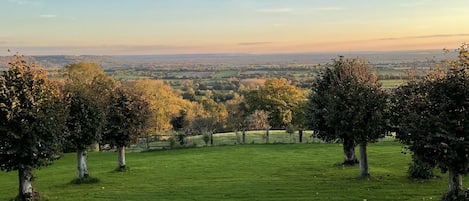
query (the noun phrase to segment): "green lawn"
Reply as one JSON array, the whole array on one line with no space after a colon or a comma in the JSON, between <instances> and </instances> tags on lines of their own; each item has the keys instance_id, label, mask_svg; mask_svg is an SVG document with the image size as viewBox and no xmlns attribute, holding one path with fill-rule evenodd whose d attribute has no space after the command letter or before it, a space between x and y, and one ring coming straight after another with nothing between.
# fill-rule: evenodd
<instances>
[{"instance_id":1,"label":"green lawn","mask_svg":"<svg viewBox=\"0 0 469 201\"><path fill-rule=\"evenodd\" d=\"M146 152L127 153L128 172L115 172L117 153L90 153L88 166L91 175L100 179L101 183L76 185L68 183L76 176L75 154L67 154L51 166L35 171L37 178L34 184L40 192L50 200L84 200L88 201L99 200L244 200L356 200L439 200L447 187L446 175L426 181L407 179L406 172L410 157L400 153L402 148L400 144L388 141L370 145L369 156L371 179L359 179L359 167L343 167L336 164L343 159L341 146L337 144L289 144L245 145L193 148ZM17 194L17 172L6 173L0 172L0 200L8 200Z\"/></svg>"}]
</instances>

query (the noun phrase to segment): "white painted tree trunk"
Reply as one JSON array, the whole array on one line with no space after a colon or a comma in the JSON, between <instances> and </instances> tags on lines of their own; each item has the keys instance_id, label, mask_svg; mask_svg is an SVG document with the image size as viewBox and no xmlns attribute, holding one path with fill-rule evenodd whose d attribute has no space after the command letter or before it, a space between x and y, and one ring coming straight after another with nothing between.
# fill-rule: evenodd
<instances>
[{"instance_id":1,"label":"white painted tree trunk","mask_svg":"<svg viewBox=\"0 0 469 201\"><path fill-rule=\"evenodd\" d=\"M462 184L463 179L461 174L458 174L454 171L450 170L448 171L449 181L448 179L449 187L449 192L457 192L463 189Z\"/></svg>"},{"instance_id":2,"label":"white painted tree trunk","mask_svg":"<svg viewBox=\"0 0 469 201\"><path fill-rule=\"evenodd\" d=\"M84 148L83 150L78 150L77 153L77 164L78 174L78 178L85 178L89 176L87 168L87 152Z\"/></svg>"},{"instance_id":3,"label":"white painted tree trunk","mask_svg":"<svg viewBox=\"0 0 469 201\"><path fill-rule=\"evenodd\" d=\"M121 171L122 170L126 168L125 153L125 146L119 146L118 149L118 167Z\"/></svg>"},{"instance_id":4,"label":"white painted tree trunk","mask_svg":"<svg viewBox=\"0 0 469 201\"><path fill-rule=\"evenodd\" d=\"M33 190L31 182L32 180L33 175L32 174L32 168L27 166L23 166L18 169L19 183L19 197L23 200L28 201L33 200Z\"/></svg>"},{"instance_id":5,"label":"white painted tree trunk","mask_svg":"<svg viewBox=\"0 0 469 201\"><path fill-rule=\"evenodd\" d=\"M360 143L360 162L359 160L361 176L364 177L368 177L370 175L369 172L368 164L367 151L367 143Z\"/></svg>"}]
</instances>

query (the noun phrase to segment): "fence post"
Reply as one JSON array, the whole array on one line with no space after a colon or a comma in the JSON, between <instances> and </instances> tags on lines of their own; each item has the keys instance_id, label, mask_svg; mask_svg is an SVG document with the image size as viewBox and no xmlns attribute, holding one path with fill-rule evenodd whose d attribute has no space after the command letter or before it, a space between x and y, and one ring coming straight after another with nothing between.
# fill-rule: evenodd
<instances>
[{"instance_id":1,"label":"fence post","mask_svg":"<svg viewBox=\"0 0 469 201\"><path fill-rule=\"evenodd\" d=\"M210 135L210 142L213 147L213 132L211 132Z\"/></svg>"},{"instance_id":2,"label":"fence post","mask_svg":"<svg viewBox=\"0 0 469 201\"><path fill-rule=\"evenodd\" d=\"M303 131L302 129L299 129L299 143L302 143Z\"/></svg>"},{"instance_id":3,"label":"fence post","mask_svg":"<svg viewBox=\"0 0 469 201\"><path fill-rule=\"evenodd\" d=\"M149 150L150 149L149 144L149 135L147 132L146 137L146 150Z\"/></svg>"},{"instance_id":4,"label":"fence post","mask_svg":"<svg viewBox=\"0 0 469 201\"><path fill-rule=\"evenodd\" d=\"M267 128L266 131L266 143L269 143L269 128Z\"/></svg>"},{"instance_id":5,"label":"fence post","mask_svg":"<svg viewBox=\"0 0 469 201\"><path fill-rule=\"evenodd\" d=\"M242 135L242 143L245 144L246 142L246 136L245 131L243 128Z\"/></svg>"}]
</instances>

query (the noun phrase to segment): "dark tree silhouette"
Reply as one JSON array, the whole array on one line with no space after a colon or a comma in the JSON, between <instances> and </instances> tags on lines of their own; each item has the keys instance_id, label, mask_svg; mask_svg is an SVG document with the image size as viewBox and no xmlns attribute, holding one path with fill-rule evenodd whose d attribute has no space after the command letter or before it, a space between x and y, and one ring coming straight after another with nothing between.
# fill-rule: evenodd
<instances>
[{"instance_id":1,"label":"dark tree silhouette","mask_svg":"<svg viewBox=\"0 0 469 201\"><path fill-rule=\"evenodd\" d=\"M398 138L403 142L408 145L409 150L412 151L417 160L430 164L436 164L443 172L448 172L449 180L448 191L442 200L469 200L469 192L463 189L462 182L462 176L468 172L469 168L469 78L468 72L469 62L469 55L466 44L460 48L458 60L452 61L451 64L452 68L447 72L445 76L435 76L430 79L426 79L418 82L413 85L404 86L402 90L410 87L414 90L417 97L402 98L402 101L396 103L399 110L396 111L399 118L395 123L398 128Z\"/></svg>"},{"instance_id":2,"label":"dark tree silhouette","mask_svg":"<svg viewBox=\"0 0 469 201\"><path fill-rule=\"evenodd\" d=\"M62 135L65 127L65 121L68 108L62 92L57 84L49 81L45 70L26 61L21 56L15 56L8 70L3 73L0 78L0 170L9 171L17 170L19 177L19 193L18 198L21 200L32 200L37 199L38 194L34 192L31 182L33 177L33 169L51 164L53 160L57 159L61 144Z\"/></svg>"},{"instance_id":3,"label":"dark tree silhouette","mask_svg":"<svg viewBox=\"0 0 469 201\"><path fill-rule=\"evenodd\" d=\"M317 132L317 136L322 139L328 141L341 141L343 144L345 157L344 164L353 165L356 161L354 146L360 145L360 158L361 176L369 176L366 148L368 143L376 140L384 135L386 128L386 123L387 95L383 90L371 70L366 61L362 59L345 59L341 57L338 60L334 60L332 65L326 68L313 84L312 91L307 108L307 114L310 120L310 126Z\"/></svg>"},{"instance_id":4,"label":"dark tree silhouette","mask_svg":"<svg viewBox=\"0 0 469 201\"><path fill-rule=\"evenodd\" d=\"M109 106L109 111L106 117L106 125L104 134L102 139L103 143L109 144L112 146L116 146L118 151L118 170L126 170L125 151L125 147L131 145L129 144L139 136L146 136L146 132L149 131L151 116L152 114L149 106L149 102L133 93L128 89L120 86L112 95L111 102Z\"/></svg>"}]
</instances>

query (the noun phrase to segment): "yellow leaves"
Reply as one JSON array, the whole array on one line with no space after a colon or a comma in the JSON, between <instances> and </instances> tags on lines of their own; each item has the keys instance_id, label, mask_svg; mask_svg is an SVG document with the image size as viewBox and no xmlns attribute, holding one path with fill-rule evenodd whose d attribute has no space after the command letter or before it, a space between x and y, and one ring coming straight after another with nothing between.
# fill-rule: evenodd
<instances>
[{"instance_id":1,"label":"yellow leaves","mask_svg":"<svg viewBox=\"0 0 469 201\"><path fill-rule=\"evenodd\" d=\"M77 63L75 64L70 64L65 67L62 75L65 79L65 90L70 93L79 93L89 98L90 98L98 104L100 108L104 109L108 105L111 94L119 85L112 77L106 76L103 70L97 64L93 63Z\"/></svg>"},{"instance_id":2,"label":"yellow leaves","mask_svg":"<svg viewBox=\"0 0 469 201\"><path fill-rule=\"evenodd\" d=\"M141 79L131 83L129 87L139 95L145 99L149 101L151 110L153 114L152 117L154 126L154 130L160 132L169 130L172 128L171 121L172 118L179 116L181 111L186 109L189 101L183 99L172 87L160 80Z\"/></svg>"},{"instance_id":3,"label":"yellow leaves","mask_svg":"<svg viewBox=\"0 0 469 201\"><path fill-rule=\"evenodd\" d=\"M271 119L272 126L277 127L281 127L282 125L286 125L290 123L297 112L296 108L306 101L306 93L302 90L293 85L291 85L287 79L283 78L273 78L267 80L258 90L254 90L250 91L246 94L246 100L249 105L251 111L256 110L263 110L267 111L271 113Z\"/></svg>"}]
</instances>

